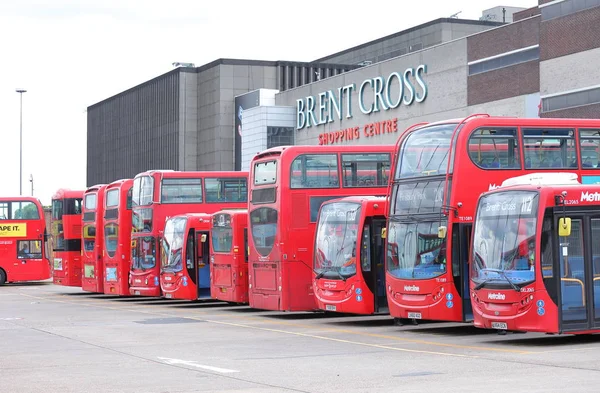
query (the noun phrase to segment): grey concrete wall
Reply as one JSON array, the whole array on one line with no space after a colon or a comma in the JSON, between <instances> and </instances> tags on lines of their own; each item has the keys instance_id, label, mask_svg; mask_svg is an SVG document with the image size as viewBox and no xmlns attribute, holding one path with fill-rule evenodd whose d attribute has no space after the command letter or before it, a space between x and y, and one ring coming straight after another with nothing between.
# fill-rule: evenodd
<instances>
[{"instance_id":1,"label":"grey concrete wall","mask_svg":"<svg viewBox=\"0 0 600 393\"><path fill-rule=\"evenodd\" d=\"M197 170L234 170L234 118L235 114L234 103L235 96L261 88L269 88L273 89L277 87L277 71L275 66L239 65L221 64L198 73L198 118L199 116L197 151Z\"/></svg>"},{"instance_id":2,"label":"grey concrete wall","mask_svg":"<svg viewBox=\"0 0 600 393\"><path fill-rule=\"evenodd\" d=\"M182 73L180 78L179 107L179 117L183 120L179 122L179 166L180 170L189 171L197 170L198 146L198 73Z\"/></svg>"},{"instance_id":3,"label":"grey concrete wall","mask_svg":"<svg viewBox=\"0 0 600 393\"><path fill-rule=\"evenodd\" d=\"M180 127L180 70L174 70L89 107L87 111L87 186L102 183L109 183L120 178L131 178L141 172L152 169L179 169Z\"/></svg>"},{"instance_id":4,"label":"grey concrete wall","mask_svg":"<svg viewBox=\"0 0 600 393\"><path fill-rule=\"evenodd\" d=\"M598 66L600 63L600 48L595 49L555 58L540 62L540 91L542 95L560 93L596 85L600 85L600 72L598 72Z\"/></svg>"},{"instance_id":5,"label":"grey concrete wall","mask_svg":"<svg viewBox=\"0 0 600 393\"><path fill-rule=\"evenodd\" d=\"M386 37L381 38L317 60L329 63L350 64L356 64L365 61L382 61L435 45L489 29L499 25L501 23L454 19L443 18L404 30Z\"/></svg>"}]
</instances>

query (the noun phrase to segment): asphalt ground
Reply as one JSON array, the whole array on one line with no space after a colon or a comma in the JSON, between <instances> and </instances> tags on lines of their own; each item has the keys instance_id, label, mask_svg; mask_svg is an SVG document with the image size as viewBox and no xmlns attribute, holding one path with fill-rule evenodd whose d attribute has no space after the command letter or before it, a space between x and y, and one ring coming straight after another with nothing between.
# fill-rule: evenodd
<instances>
[{"instance_id":1,"label":"asphalt ground","mask_svg":"<svg viewBox=\"0 0 600 393\"><path fill-rule=\"evenodd\" d=\"M356 316L316 313L288 313L254 310L246 306L234 306L217 302L193 302L153 298L121 297L87 293L78 288L60 287L47 282L0 286L0 393L130 392L155 393L211 392L483 392L600 392L600 335L576 336L554 336L532 333L499 335L495 332L476 329L469 324L423 322L413 326L395 326L389 316Z\"/></svg>"}]
</instances>

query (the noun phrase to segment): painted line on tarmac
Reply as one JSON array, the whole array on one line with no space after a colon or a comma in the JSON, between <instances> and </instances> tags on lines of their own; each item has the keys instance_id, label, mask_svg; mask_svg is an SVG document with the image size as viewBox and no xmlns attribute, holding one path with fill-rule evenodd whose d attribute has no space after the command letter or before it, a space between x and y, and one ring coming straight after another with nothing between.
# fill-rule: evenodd
<instances>
[{"instance_id":1,"label":"painted line on tarmac","mask_svg":"<svg viewBox=\"0 0 600 393\"><path fill-rule=\"evenodd\" d=\"M331 328L314 325L310 325L281 321L269 321L269 323L293 327L308 328L320 329L332 332L377 338L389 339L394 341L427 345L461 349L469 349L490 352L496 352L520 354L533 354L538 352L511 349L476 346L446 343L431 341L398 337L383 334L373 333L357 332L345 329ZM245 317L245 319L249 321L265 321L262 319Z\"/></svg>"},{"instance_id":2,"label":"painted line on tarmac","mask_svg":"<svg viewBox=\"0 0 600 393\"><path fill-rule=\"evenodd\" d=\"M196 361L192 361L170 358L162 357L158 357L158 359L170 365L185 365L190 367L194 367L211 371L222 373L238 373L238 370L227 369L218 367L197 364Z\"/></svg>"},{"instance_id":3,"label":"painted line on tarmac","mask_svg":"<svg viewBox=\"0 0 600 393\"><path fill-rule=\"evenodd\" d=\"M261 324L276 324L307 329L318 329L336 333L341 333L359 336L388 339L398 342L413 343L441 347L460 349L467 349L488 352L496 352L520 354L534 354L537 352L500 348L472 346L467 345L444 343L431 341L403 338L388 335L372 333L357 332L345 329L329 328L316 325L310 325L246 317L239 318L247 321L258 322ZM448 353L444 352L415 350L361 342L314 335L284 330L261 327L238 323L209 320L198 317L188 316L186 318L227 325L294 335L354 344L397 351L441 355L448 356L476 358L479 356L473 355L465 355ZM73 302L35 296L27 294L21 293L22 296L68 304L83 305L113 310L121 310L165 317L181 317L181 315L170 314L119 307L112 307L96 304Z\"/></svg>"},{"instance_id":4,"label":"painted line on tarmac","mask_svg":"<svg viewBox=\"0 0 600 393\"><path fill-rule=\"evenodd\" d=\"M418 353L423 354L455 357L468 358L478 358L478 356L470 355L465 355L441 352L417 350L387 346L383 345L366 343L357 341L347 340L310 334L306 333L294 332L279 329L275 329L249 325L228 322L209 320L203 320L209 323L225 325L235 327L279 333L323 340L370 347L403 352Z\"/></svg>"},{"instance_id":5,"label":"painted line on tarmac","mask_svg":"<svg viewBox=\"0 0 600 393\"><path fill-rule=\"evenodd\" d=\"M561 353L559 352L573 352L591 350L597 350L600 348L597 346L593 347L588 347L567 349L563 349L549 350L533 352L536 354Z\"/></svg>"}]
</instances>

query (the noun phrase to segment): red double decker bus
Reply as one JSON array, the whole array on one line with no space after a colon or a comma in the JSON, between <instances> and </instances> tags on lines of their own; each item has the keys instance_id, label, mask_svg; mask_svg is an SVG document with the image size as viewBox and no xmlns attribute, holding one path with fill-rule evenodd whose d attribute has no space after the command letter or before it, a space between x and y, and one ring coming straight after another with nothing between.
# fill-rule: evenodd
<instances>
[{"instance_id":1,"label":"red double decker bus","mask_svg":"<svg viewBox=\"0 0 600 393\"><path fill-rule=\"evenodd\" d=\"M43 208L39 200L31 197L18 196L20 197L0 197L0 285L10 282L16 282L46 280L51 277L50 264L47 257L45 248L46 234L46 228Z\"/></svg>"},{"instance_id":2,"label":"red double decker bus","mask_svg":"<svg viewBox=\"0 0 600 393\"><path fill-rule=\"evenodd\" d=\"M328 200L353 195L385 195L388 182L390 161L394 146L292 146L271 148L256 155L251 162L249 221L251 235L249 242L249 302L251 307L260 309L290 311L304 311L317 309L313 288L313 256L315 228L319 209L322 203Z\"/></svg>"},{"instance_id":3,"label":"red double decker bus","mask_svg":"<svg viewBox=\"0 0 600 393\"><path fill-rule=\"evenodd\" d=\"M164 291L169 293L172 298L193 300L198 298L196 268L190 271L184 270L188 285L195 288L187 288L182 285L175 288L167 277L172 277L170 272L166 271L162 275L160 255L157 248L165 226L166 218L185 213L203 213L210 214L228 207L243 208L247 206L247 172L191 172L169 171L151 171L137 174L133 184L132 201L132 257L130 273L130 295L161 296L161 283ZM196 293L195 297L189 294Z\"/></svg>"},{"instance_id":4,"label":"red double decker bus","mask_svg":"<svg viewBox=\"0 0 600 393\"><path fill-rule=\"evenodd\" d=\"M81 257L82 249L81 245L82 237L82 205L83 191L79 190L75 190L59 189L52 198L51 232L53 253L52 270L54 284L59 285L81 287L82 283L82 268Z\"/></svg>"},{"instance_id":5,"label":"red double decker bus","mask_svg":"<svg viewBox=\"0 0 600 393\"><path fill-rule=\"evenodd\" d=\"M103 258L104 272L104 294L129 295L129 271L131 264L131 233L132 223L131 200L133 179L122 179L109 184L105 190L105 207L103 228L104 246Z\"/></svg>"},{"instance_id":6,"label":"red double decker bus","mask_svg":"<svg viewBox=\"0 0 600 393\"><path fill-rule=\"evenodd\" d=\"M247 231L248 219L247 209L234 210L230 209L213 214L211 230L211 261L210 265L211 281L211 298L234 303L248 303L248 235Z\"/></svg>"},{"instance_id":7,"label":"red double decker bus","mask_svg":"<svg viewBox=\"0 0 600 393\"><path fill-rule=\"evenodd\" d=\"M358 314L388 313L385 285L384 253L385 253L383 232L386 226L387 201L385 197L363 196L365 197L348 197L325 202L320 208L315 237L313 287L318 308L322 310Z\"/></svg>"},{"instance_id":8,"label":"red double decker bus","mask_svg":"<svg viewBox=\"0 0 600 393\"><path fill-rule=\"evenodd\" d=\"M389 313L402 324L404 319L422 319L452 321L471 321L473 316L469 293L468 264L473 217L477 198L480 193L496 188L507 178L535 172L563 171L575 173L583 183L598 181L599 172L598 132L600 121L581 119L526 119L474 115L464 119L452 120L417 126L405 133L398 143L398 155L395 161L394 179L391 183L387 234L386 279Z\"/></svg>"},{"instance_id":9,"label":"red double decker bus","mask_svg":"<svg viewBox=\"0 0 600 393\"><path fill-rule=\"evenodd\" d=\"M106 184L101 184L90 187L84 192L83 201L82 235L83 245L82 255L83 259L82 263L83 267L82 289L89 292L103 293L104 275L103 258L104 246L103 235L104 195Z\"/></svg>"},{"instance_id":10,"label":"red double decker bus","mask_svg":"<svg viewBox=\"0 0 600 393\"><path fill-rule=\"evenodd\" d=\"M474 323L476 327L515 331L576 334L600 332L600 203L600 185L583 185L578 182L576 174L560 173L530 174L507 180L501 188L485 193L480 197L475 218L471 258L471 300L474 312Z\"/></svg>"},{"instance_id":11,"label":"red double decker bus","mask_svg":"<svg viewBox=\"0 0 600 393\"><path fill-rule=\"evenodd\" d=\"M171 217L166 220L160 248L161 252L161 287L165 298L176 298L194 300L210 298L210 228L212 218L210 214L202 213L189 213Z\"/></svg>"}]
</instances>

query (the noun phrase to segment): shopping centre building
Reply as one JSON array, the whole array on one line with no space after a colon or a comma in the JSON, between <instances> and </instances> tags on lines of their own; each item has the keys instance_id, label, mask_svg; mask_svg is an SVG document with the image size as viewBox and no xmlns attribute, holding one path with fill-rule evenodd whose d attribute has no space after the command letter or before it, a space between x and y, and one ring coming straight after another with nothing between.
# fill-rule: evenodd
<instances>
[{"instance_id":1,"label":"shopping centre building","mask_svg":"<svg viewBox=\"0 0 600 393\"><path fill-rule=\"evenodd\" d=\"M132 176L147 169L202 170L248 170L250 159L258 152L272 146L295 144L394 144L401 130L415 123L461 117L474 113L524 117L600 117L600 23L600 0L541 0L539 5L528 9L497 7L483 12L481 20L442 18L309 62L296 62L220 59L200 67L181 67L88 107L87 184L103 183Z\"/></svg>"}]
</instances>

